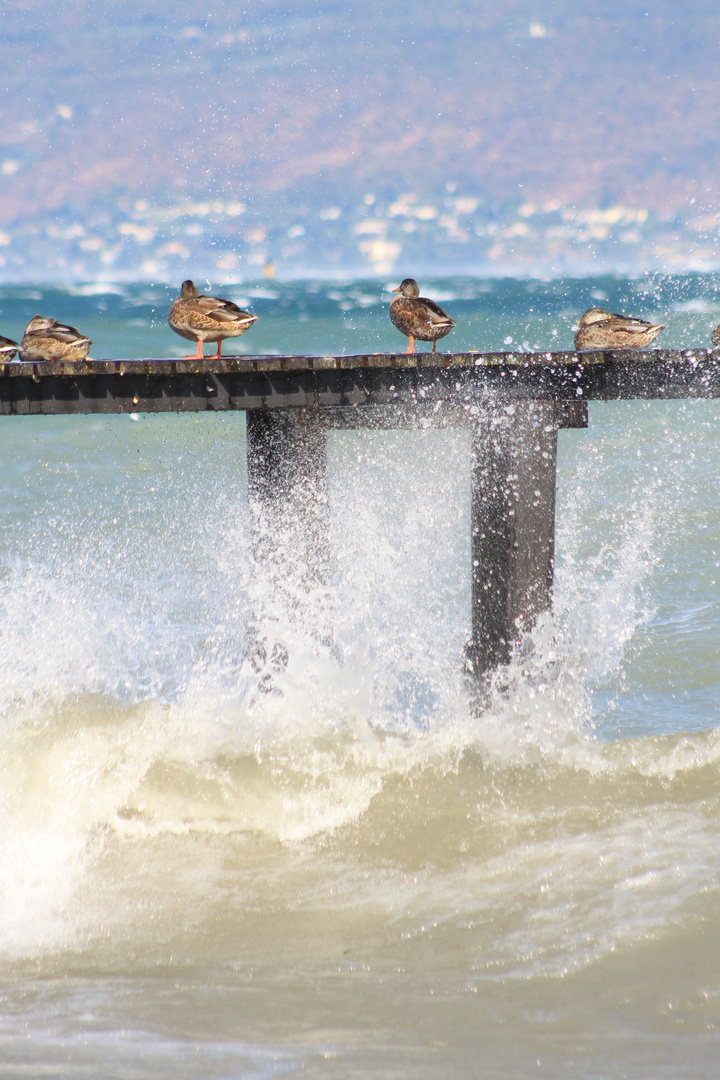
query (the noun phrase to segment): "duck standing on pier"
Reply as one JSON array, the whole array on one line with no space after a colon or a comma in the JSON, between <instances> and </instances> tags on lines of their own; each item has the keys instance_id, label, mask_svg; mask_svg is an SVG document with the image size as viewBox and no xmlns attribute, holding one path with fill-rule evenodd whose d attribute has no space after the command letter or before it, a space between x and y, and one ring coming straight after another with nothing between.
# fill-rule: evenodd
<instances>
[{"instance_id":1,"label":"duck standing on pier","mask_svg":"<svg viewBox=\"0 0 720 1080\"><path fill-rule=\"evenodd\" d=\"M203 359L203 346L205 342L217 343L217 352L212 358L220 358L222 341L228 338L241 336L257 320L257 316L244 311L231 301L199 294L192 280L187 280L182 283L180 297L174 301L169 312L168 321L171 328L183 338L197 342L197 353L186 357L186 359Z\"/></svg>"},{"instance_id":2,"label":"duck standing on pier","mask_svg":"<svg viewBox=\"0 0 720 1080\"><path fill-rule=\"evenodd\" d=\"M19 347L17 343L11 339L1 336L0 337L0 363L5 362L12 361L17 353Z\"/></svg>"},{"instance_id":3,"label":"duck standing on pier","mask_svg":"<svg viewBox=\"0 0 720 1080\"><path fill-rule=\"evenodd\" d=\"M644 320L619 314L610 313L599 307L593 307L585 312L579 320L574 340L576 351L600 350L644 349L653 342L659 332L665 328L664 324L653 324Z\"/></svg>"},{"instance_id":4,"label":"duck standing on pier","mask_svg":"<svg viewBox=\"0 0 720 1080\"><path fill-rule=\"evenodd\" d=\"M54 318L37 315L28 322L20 347L21 361L29 362L64 361L75 362L84 361L88 355L91 339L82 335L76 328L57 322Z\"/></svg>"},{"instance_id":5,"label":"duck standing on pier","mask_svg":"<svg viewBox=\"0 0 720 1080\"><path fill-rule=\"evenodd\" d=\"M400 286L392 291L401 294L390 304L390 318L394 326L409 338L408 353L414 353L414 339L433 342L432 353L436 351L437 341L447 335L456 324L437 303L419 295L419 288L415 279L404 279Z\"/></svg>"}]
</instances>

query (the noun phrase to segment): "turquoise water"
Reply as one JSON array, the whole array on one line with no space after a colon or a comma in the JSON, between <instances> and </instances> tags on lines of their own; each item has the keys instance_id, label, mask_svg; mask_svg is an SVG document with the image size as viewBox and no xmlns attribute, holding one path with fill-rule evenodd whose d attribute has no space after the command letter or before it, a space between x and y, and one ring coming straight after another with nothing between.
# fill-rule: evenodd
<instances>
[{"instance_id":1,"label":"turquoise water","mask_svg":"<svg viewBox=\"0 0 720 1080\"><path fill-rule=\"evenodd\" d=\"M421 290L444 305L458 325L441 346L454 351L469 349L572 349L574 321L585 308L596 304L667 323L668 329L658 338L657 347L709 346L711 332L720 319L720 278L716 275L695 274L671 277L652 275L634 280L605 276L594 279L541 280L489 279L421 280ZM408 341L390 324L387 313L398 280L338 282L268 282L230 285L197 281L199 290L225 296L258 315L258 322L241 338L223 347L228 354L317 353L349 354L367 351L403 351ZM24 327L33 314L46 312L81 329L94 340L91 355L99 359L135 357L180 357L193 349L169 329L166 318L172 300L179 294L179 285L114 285L97 281L65 290L0 286L0 334L19 341Z\"/></svg>"},{"instance_id":2,"label":"turquoise water","mask_svg":"<svg viewBox=\"0 0 720 1080\"><path fill-rule=\"evenodd\" d=\"M553 616L539 625L525 653L498 681L481 716L473 711L460 660L469 629L469 444L466 431L332 432L329 439L334 645L320 649L286 628L294 651L273 695L261 694L250 656L256 612L273 606L249 545L243 415L3 419L0 430L0 1077L356 1077L705 1077L715 1074L720 1018L719 899L720 402L591 402L589 428L559 435L556 586ZM668 322L659 345L704 345L720 316L714 277L537 282L447 280L421 283L458 321L451 348L571 347L573 319L593 301ZM213 289L253 308L261 319L239 343L245 352L359 352L402 348L377 282L248 285ZM17 338L30 314L50 313L92 335L94 357L177 356L186 350L164 322L174 290L146 285L112 291L98 285L71 294L19 288L0 295L0 332Z\"/></svg>"}]
</instances>

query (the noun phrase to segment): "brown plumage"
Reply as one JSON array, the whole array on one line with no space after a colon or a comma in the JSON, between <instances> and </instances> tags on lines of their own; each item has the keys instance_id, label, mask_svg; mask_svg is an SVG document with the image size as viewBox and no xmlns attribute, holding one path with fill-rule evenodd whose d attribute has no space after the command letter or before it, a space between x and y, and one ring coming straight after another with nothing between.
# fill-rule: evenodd
<instances>
[{"instance_id":1,"label":"brown plumage","mask_svg":"<svg viewBox=\"0 0 720 1080\"><path fill-rule=\"evenodd\" d=\"M208 342L217 343L217 352L213 358L220 358L222 341L228 338L239 337L256 321L257 317L241 309L231 301L199 294L192 280L185 280L182 285L180 297L174 301L169 312L168 321L171 328L183 338L197 342L197 353L186 357L186 359L201 359L203 355L203 343Z\"/></svg>"},{"instance_id":2,"label":"brown plumage","mask_svg":"<svg viewBox=\"0 0 720 1080\"><path fill-rule=\"evenodd\" d=\"M456 324L436 302L419 296L419 287L414 279L405 279L398 288L391 291L402 294L390 304L390 318L394 326L409 339L408 353L414 353L414 339L433 342L433 352L435 352L437 341L447 335Z\"/></svg>"},{"instance_id":3,"label":"brown plumage","mask_svg":"<svg viewBox=\"0 0 720 1080\"><path fill-rule=\"evenodd\" d=\"M712 344L713 348L720 348L720 324L712 331Z\"/></svg>"},{"instance_id":4,"label":"brown plumage","mask_svg":"<svg viewBox=\"0 0 720 1080\"><path fill-rule=\"evenodd\" d=\"M655 324L636 318L608 312L603 309L596 307L586 311L580 319L575 337L575 347L578 351L597 350L643 349L652 343L660 331L666 327L662 324Z\"/></svg>"},{"instance_id":5,"label":"brown plumage","mask_svg":"<svg viewBox=\"0 0 720 1080\"><path fill-rule=\"evenodd\" d=\"M36 315L31 319L26 328L20 347L21 360L27 362L65 361L76 362L86 360L92 342L75 328L58 322L53 318Z\"/></svg>"},{"instance_id":6,"label":"brown plumage","mask_svg":"<svg viewBox=\"0 0 720 1080\"><path fill-rule=\"evenodd\" d=\"M11 339L1 336L0 337L0 363L11 361L17 353L19 347L17 343Z\"/></svg>"}]
</instances>

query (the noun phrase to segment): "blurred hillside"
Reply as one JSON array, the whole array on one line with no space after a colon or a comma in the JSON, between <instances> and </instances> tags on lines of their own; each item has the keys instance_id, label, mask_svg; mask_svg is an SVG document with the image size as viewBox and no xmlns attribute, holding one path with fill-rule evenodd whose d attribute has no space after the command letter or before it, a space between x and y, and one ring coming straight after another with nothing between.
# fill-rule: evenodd
<instances>
[{"instance_id":1,"label":"blurred hillside","mask_svg":"<svg viewBox=\"0 0 720 1080\"><path fill-rule=\"evenodd\" d=\"M136 0L78 0L71 6L45 0L18 0L3 11L0 120L0 272L7 278L106 275L178 276L190 261L202 272L227 277L250 274L272 261L278 273L389 272L400 267L496 271L715 265L720 149L716 120L720 104L718 8L715 0L529 0L396 4L367 0L268 0L245 10L219 0L182 9Z\"/></svg>"}]
</instances>

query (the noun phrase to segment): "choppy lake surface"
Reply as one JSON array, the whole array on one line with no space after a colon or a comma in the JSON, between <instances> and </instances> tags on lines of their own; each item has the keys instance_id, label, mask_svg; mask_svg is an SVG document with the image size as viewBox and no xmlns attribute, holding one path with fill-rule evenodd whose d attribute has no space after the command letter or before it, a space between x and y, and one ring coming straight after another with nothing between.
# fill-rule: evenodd
<instances>
[{"instance_id":1,"label":"choppy lake surface","mask_svg":"<svg viewBox=\"0 0 720 1080\"><path fill-rule=\"evenodd\" d=\"M247 513L243 416L0 418L0 1077L215 1078L302 1075L316 1077L698 1078L714 1075L720 1050L720 666L720 401L590 403L590 428L559 433L556 607L476 716L460 663L469 628L469 444L466 432L334 432L329 436L335 641L326 651L296 640L275 694L262 694L248 650L253 612L271 599L252 560ZM716 278L538 282L445 280L420 284L458 320L449 348L570 348L575 315L593 302L668 322L658 345L705 345L720 316ZM244 353L393 350L404 345L388 319L381 284L356 282L212 287L256 311L261 319L239 343ZM92 335L94 357L177 356L187 351L164 322L174 288L98 284L68 292L20 287L0 294L0 332L15 338L35 312L52 314Z\"/></svg>"}]
</instances>

